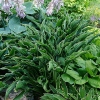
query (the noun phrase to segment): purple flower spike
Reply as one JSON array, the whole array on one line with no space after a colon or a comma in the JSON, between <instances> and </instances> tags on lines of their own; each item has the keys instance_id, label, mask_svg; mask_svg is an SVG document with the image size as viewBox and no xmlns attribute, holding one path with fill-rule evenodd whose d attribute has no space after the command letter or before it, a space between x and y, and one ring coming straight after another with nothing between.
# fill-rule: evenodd
<instances>
[{"instance_id":1,"label":"purple flower spike","mask_svg":"<svg viewBox=\"0 0 100 100\"><path fill-rule=\"evenodd\" d=\"M15 0L16 11L18 16L22 18L26 17L25 16L25 11L24 13L25 9L25 6L23 6L24 0Z\"/></svg>"},{"instance_id":2,"label":"purple flower spike","mask_svg":"<svg viewBox=\"0 0 100 100\"><path fill-rule=\"evenodd\" d=\"M6 13L10 13L11 4L11 0L4 0L2 8Z\"/></svg>"},{"instance_id":3,"label":"purple flower spike","mask_svg":"<svg viewBox=\"0 0 100 100\"><path fill-rule=\"evenodd\" d=\"M19 18L24 18L25 16L25 14L23 10L19 10L18 12L17 10L17 15L21 17Z\"/></svg>"},{"instance_id":4,"label":"purple flower spike","mask_svg":"<svg viewBox=\"0 0 100 100\"><path fill-rule=\"evenodd\" d=\"M63 7L63 1L61 0L52 0L49 4L47 8L47 12L46 10L47 15L51 15L52 14L54 9L58 12L61 7L62 5Z\"/></svg>"}]
</instances>

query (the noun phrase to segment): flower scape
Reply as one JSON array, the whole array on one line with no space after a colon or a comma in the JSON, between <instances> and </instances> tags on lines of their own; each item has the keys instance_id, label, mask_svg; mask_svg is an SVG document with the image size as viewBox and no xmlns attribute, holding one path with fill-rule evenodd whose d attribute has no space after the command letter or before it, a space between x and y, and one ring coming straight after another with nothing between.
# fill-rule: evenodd
<instances>
[{"instance_id":1,"label":"flower scape","mask_svg":"<svg viewBox=\"0 0 100 100\"><path fill-rule=\"evenodd\" d=\"M16 9L17 15L18 16L21 18L24 18L25 16L25 6L22 4L24 4L24 0L0 0L0 4L2 5L2 9L5 13L10 14L11 14L11 9L14 9L12 8ZM56 9L57 12L61 7L62 5L63 7L63 1L61 0L50 0L52 1L48 4L46 13L47 13L48 16L52 14L54 9ZM44 3L44 0L33 0L33 4L36 8L40 8Z\"/></svg>"}]
</instances>

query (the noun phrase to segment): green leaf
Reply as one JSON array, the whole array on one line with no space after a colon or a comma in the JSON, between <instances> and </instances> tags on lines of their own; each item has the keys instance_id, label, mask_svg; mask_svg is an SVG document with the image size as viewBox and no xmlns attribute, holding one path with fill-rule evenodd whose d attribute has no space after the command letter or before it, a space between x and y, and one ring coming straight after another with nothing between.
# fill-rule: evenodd
<instances>
[{"instance_id":1,"label":"green leaf","mask_svg":"<svg viewBox=\"0 0 100 100\"><path fill-rule=\"evenodd\" d=\"M93 55L96 56L97 56L97 49L96 45L92 44L90 46L90 50Z\"/></svg>"},{"instance_id":2,"label":"green leaf","mask_svg":"<svg viewBox=\"0 0 100 100\"><path fill-rule=\"evenodd\" d=\"M57 26L60 27L62 26L63 20L64 19L59 19L57 22Z\"/></svg>"},{"instance_id":3,"label":"green leaf","mask_svg":"<svg viewBox=\"0 0 100 100\"><path fill-rule=\"evenodd\" d=\"M4 82L0 81L0 92L7 86Z\"/></svg>"},{"instance_id":4,"label":"green leaf","mask_svg":"<svg viewBox=\"0 0 100 100\"><path fill-rule=\"evenodd\" d=\"M76 80L75 82L76 84L81 85L85 84L87 81L86 79L79 79L81 80Z\"/></svg>"},{"instance_id":5,"label":"green leaf","mask_svg":"<svg viewBox=\"0 0 100 100\"><path fill-rule=\"evenodd\" d=\"M41 98L41 100L59 100L57 98L53 97L53 94L47 93L45 93Z\"/></svg>"},{"instance_id":6,"label":"green leaf","mask_svg":"<svg viewBox=\"0 0 100 100\"><path fill-rule=\"evenodd\" d=\"M9 27L4 27L6 28L0 28L0 34L6 34L11 33L11 31Z\"/></svg>"},{"instance_id":7,"label":"green leaf","mask_svg":"<svg viewBox=\"0 0 100 100\"><path fill-rule=\"evenodd\" d=\"M50 60L51 59L50 55L41 50L38 51L41 53L41 54L43 58Z\"/></svg>"},{"instance_id":8,"label":"green leaf","mask_svg":"<svg viewBox=\"0 0 100 100\"><path fill-rule=\"evenodd\" d=\"M100 64L100 57L98 57L96 61L97 64Z\"/></svg>"},{"instance_id":9,"label":"green leaf","mask_svg":"<svg viewBox=\"0 0 100 100\"><path fill-rule=\"evenodd\" d=\"M80 57L76 58L75 60L79 67L81 67L85 69L85 61Z\"/></svg>"},{"instance_id":10,"label":"green leaf","mask_svg":"<svg viewBox=\"0 0 100 100\"><path fill-rule=\"evenodd\" d=\"M55 88L53 88L55 87L51 85L49 86L53 93L57 93L57 89Z\"/></svg>"},{"instance_id":11,"label":"green leaf","mask_svg":"<svg viewBox=\"0 0 100 100\"><path fill-rule=\"evenodd\" d=\"M7 98L11 92L15 87L17 82L16 81L14 82L7 88L5 96L5 100L7 100Z\"/></svg>"},{"instance_id":12,"label":"green leaf","mask_svg":"<svg viewBox=\"0 0 100 100\"><path fill-rule=\"evenodd\" d=\"M43 84L43 88L46 92L50 92L51 91L47 89L48 84L48 80L45 80L47 81Z\"/></svg>"},{"instance_id":13,"label":"green leaf","mask_svg":"<svg viewBox=\"0 0 100 100\"><path fill-rule=\"evenodd\" d=\"M27 55L27 49L21 47L13 46L12 48L20 53L24 55Z\"/></svg>"},{"instance_id":14,"label":"green leaf","mask_svg":"<svg viewBox=\"0 0 100 100\"><path fill-rule=\"evenodd\" d=\"M49 64L48 71L52 70L53 68L57 66L52 59L50 62L49 60Z\"/></svg>"},{"instance_id":15,"label":"green leaf","mask_svg":"<svg viewBox=\"0 0 100 100\"><path fill-rule=\"evenodd\" d=\"M40 23L38 23L38 21L32 16L26 15L26 18L35 24L36 24L37 27L40 28Z\"/></svg>"},{"instance_id":16,"label":"green leaf","mask_svg":"<svg viewBox=\"0 0 100 100\"><path fill-rule=\"evenodd\" d=\"M62 68L58 65L57 64L55 61L51 60L50 62L49 60L49 64L48 71L51 71L52 69L58 72L62 71Z\"/></svg>"},{"instance_id":17,"label":"green leaf","mask_svg":"<svg viewBox=\"0 0 100 100\"><path fill-rule=\"evenodd\" d=\"M32 2L25 2L24 5L26 7L25 12L27 14L32 14L36 13L33 8L33 6Z\"/></svg>"},{"instance_id":18,"label":"green leaf","mask_svg":"<svg viewBox=\"0 0 100 100\"><path fill-rule=\"evenodd\" d=\"M100 100L100 96L99 95L98 100Z\"/></svg>"},{"instance_id":19,"label":"green leaf","mask_svg":"<svg viewBox=\"0 0 100 100\"><path fill-rule=\"evenodd\" d=\"M51 100L45 93L41 98L41 100ZM52 100L54 100L53 98ZM50 95L50 97L51 97L51 96Z\"/></svg>"},{"instance_id":20,"label":"green leaf","mask_svg":"<svg viewBox=\"0 0 100 100\"><path fill-rule=\"evenodd\" d=\"M53 97L57 98L59 100L67 100L61 96L62 95L54 94Z\"/></svg>"},{"instance_id":21,"label":"green leaf","mask_svg":"<svg viewBox=\"0 0 100 100\"><path fill-rule=\"evenodd\" d=\"M4 50L0 50L0 58L2 58L7 52L7 48L2 49Z\"/></svg>"},{"instance_id":22,"label":"green leaf","mask_svg":"<svg viewBox=\"0 0 100 100\"><path fill-rule=\"evenodd\" d=\"M3 89L7 88L7 84L1 81L0 82L0 91L1 93Z\"/></svg>"},{"instance_id":23,"label":"green leaf","mask_svg":"<svg viewBox=\"0 0 100 100\"><path fill-rule=\"evenodd\" d=\"M20 21L18 17L12 17L14 18L10 19L8 24L10 29L12 30L10 31L14 31L16 33L20 33L27 30L26 29L24 26L21 26Z\"/></svg>"},{"instance_id":24,"label":"green leaf","mask_svg":"<svg viewBox=\"0 0 100 100\"><path fill-rule=\"evenodd\" d=\"M12 100L21 100L23 97L25 92L23 91Z\"/></svg>"},{"instance_id":25,"label":"green leaf","mask_svg":"<svg viewBox=\"0 0 100 100\"><path fill-rule=\"evenodd\" d=\"M4 84L1 80L0 83L0 88L4 87L5 86L5 82Z\"/></svg>"},{"instance_id":26,"label":"green leaf","mask_svg":"<svg viewBox=\"0 0 100 100\"><path fill-rule=\"evenodd\" d=\"M83 87L83 86L79 88L79 94L81 98L84 98L86 96L86 92L85 87Z\"/></svg>"},{"instance_id":27,"label":"green leaf","mask_svg":"<svg viewBox=\"0 0 100 100\"><path fill-rule=\"evenodd\" d=\"M71 29L75 30L78 26L80 21L80 19L76 19L78 20L73 20L70 24Z\"/></svg>"},{"instance_id":28,"label":"green leaf","mask_svg":"<svg viewBox=\"0 0 100 100\"><path fill-rule=\"evenodd\" d=\"M80 56L81 55L82 55L86 53L86 51L83 51L79 50L78 52L74 52L69 56L69 60L73 60Z\"/></svg>"},{"instance_id":29,"label":"green leaf","mask_svg":"<svg viewBox=\"0 0 100 100\"><path fill-rule=\"evenodd\" d=\"M62 89L64 93L64 97L68 98L66 97L68 97L68 89L66 85L66 82L65 82L62 80L61 79Z\"/></svg>"},{"instance_id":30,"label":"green leaf","mask_svg":"<svg viewBox=\"0 0 100 100\"><path fill-rule=\"evenodd\" d=\"M87 60L86 63L86 70L91 76L95 76L94 72L96 68L96 66L92 64L91 60Z\"/></svg>"},{"instance_id":31,"label":"green leaf","mask_svg":"<svg viewBox=\"0 0 100 100\"><path fill-rule=\"evenodd\" d=\"M99 77L96 77L92 78L88 78L88 81L91 86L96 88L100 88L100 78Z\"/></svg>"},{"instance_id":32,"label":"green leaf","mask_svg":"<svg viewBox=\"0 0 100 100\"><path fill-rule=\"evenodd\" d=\"M77 100L79 99L75 96L74 95L74 94L69 93L69 96L74 99L71 100Z\"/></svg>"},{"instance_id":33,"label":"green leaf","mask_svg":"<svg viewBox=\"0 0 100 100\"><path fill-rule=\"evenodd\" d=\"M16 90L22 89L26 89L26 81L23 81L19 80L16 85Z\"/></svg>"},{"instance_id":34,"label":"green leaf","mask_svg":"<svg viewBox=\"0 0 100 100\"><path fill-rule=\"evenodd\" d=\"M90 59L94 58L93 54L91 54L91 53L87 51L85 55L84 53L84 55L86 59Z\"/></svg>"},{"instance_id":35,"label":"green leaf","mask_svg":"<svg viewBox=\"0 0 100 100\"><path fill-rule=\"evenodd\" d=\"M69 70L69 68L66 73L70 76L76 80L80 80L82 77L79 76L79 73L73 70Z\"/></svg>"},{"instance_id":36,"label":"green leaf","mask_svg":"<svg viewBox=\"0 0 100 100\"><path fill-rule=\"evenodd\" d=\"M93 89L91 89L88 93L86 97L86 100L93 100L92 95L93 97Z\"/></svg>"},{"instance_id":37,"label":"green leaf","mask_svg":"<svg viewBox=\"0 0 100 100\"><path fill-rule=\"evenodd\" d=\"M61 77L62 78L64 82L69 82L67 83L73 84L74 83L74 79L67 74L62 74Z\"/></svg>"},{"instance_id":38,"label":"green leaf","mask_svg":"<svg viewBox=\"0 0 100 100\"><path fill-rule=\"evenodd\" d=\"M15 53L15 51L13 47L9 52L9 56L13 56Z\"/></svg>"},{"instance_id":39,"label":"green leaf","mask_svg":"<svg viewBox=\"0 0 100 100\"><path fill-rule=\"evenodd\" d=\"M56 94L45 93L41 98L41 100L67 100L60 95Z\"/></svg>"},{"instance_id":40,"label":"green leaf","mask_svg":"<svg viewBox=\"0 0 100 100\"><path fill-rule=\"evenodd\" d=\"M96 45L96 46L100 47L100 37L99 37L95 39L94 42Z\"/></svg>"},{"instance_id":41,"label":"green leaf","mask_svg":"<svg viewBox=\"0 0 100 100\"><path fill-rule=\"evenodd\" d=\"M59 64L65 66L65 58L61 57L59 58L58 59Z\"/></svg>"},{"instance_id":42,"label":"green leaf","mask_svg":"<svg viewBox=\"0 0 100 100\"><path fill-rule=\"evenodd\" d=\"M19 65L14 65L16 66L11 66L7 67L9 66L5 67L2 67L2 69L6 69L13 73L15 71L19 68Z\"/></svg>"}]
</instances>

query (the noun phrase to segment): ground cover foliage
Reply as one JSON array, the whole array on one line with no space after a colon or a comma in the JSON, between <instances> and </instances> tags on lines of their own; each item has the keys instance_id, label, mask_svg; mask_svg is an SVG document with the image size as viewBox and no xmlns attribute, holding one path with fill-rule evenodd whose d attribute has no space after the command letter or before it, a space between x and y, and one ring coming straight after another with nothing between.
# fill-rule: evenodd
<instances>
[{"instance_id":1,"label":"ground cover foliage","mask_svg":"<svg viewBox=\"0 0 100 100\"><path fill-rule=\"evenodd\" d=\"M20 94L13 99L16 100L20 100L24 95L29 96L35 100L100 100L100 77L99 79L100 71L99 67L100 63L100 39L99 34L100 36L99 28L93 27L89 19L84 19L84 16L73 14L74 10L71 14L66 9L66 7L64 7L59 11L60 15L55 13L51 16L45 15L45 10L41 9L40 10L33 8L29 8L32 2L25 2L27 16L23 19L16 17L16 15L9 16L4 14L1 16L4 16L0 26L1 26L0 31L0 93L2 93L6 88L5 99L9 96L10 92L15 91L20 91Z\"/></svg>"}]
</instances>

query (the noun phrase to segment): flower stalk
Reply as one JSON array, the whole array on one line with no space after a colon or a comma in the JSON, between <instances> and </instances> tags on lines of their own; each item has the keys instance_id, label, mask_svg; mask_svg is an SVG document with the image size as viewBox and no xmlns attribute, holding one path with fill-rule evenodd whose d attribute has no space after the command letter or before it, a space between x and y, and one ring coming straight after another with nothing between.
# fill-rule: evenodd
<instances>
[{"instance_id":1,"label":"flower stalk","mask_svg":"<svg viewBox=\"0 0 100 100\"><path fill-rule=\"evenodd\" d=\"M17 15L18 16L21 18L24 18L25 16L25 6L22 4L24 4L24 0L0 0L0 4L2 4L2 10L8 14L11 14L11 9L14 8L16 9ZM51 1L48 5L46 9L46 14L49 15L47 16L52 15L53 11L56 10L58 12L61 7L62 5L63 7L63 1L61 0L51 0ZM33 0L33 5L38 8L39 8L44 4L44 0Z\"/></svg>"}]
</instances>

